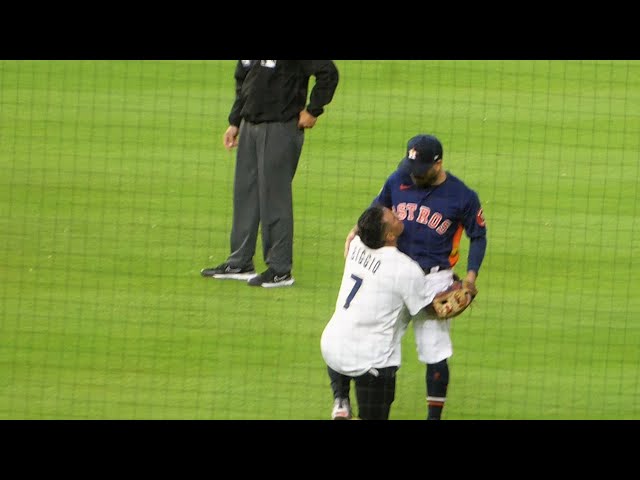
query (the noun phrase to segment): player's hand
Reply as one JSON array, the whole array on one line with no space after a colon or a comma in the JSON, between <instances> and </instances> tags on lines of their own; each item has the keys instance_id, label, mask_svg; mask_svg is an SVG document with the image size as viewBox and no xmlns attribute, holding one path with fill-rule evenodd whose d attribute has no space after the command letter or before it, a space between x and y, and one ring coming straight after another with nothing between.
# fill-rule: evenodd
<instances>
[{"instance_id":1,"label":"player's hand","mask_svg":"<svg viewBox=\"0 0 640 480\"><path fill-rule=\"evenodd\" d=\"M477 294L477 288L475 284L477 276L476 272L472 270L469 270L463 282L463 286L475 297Z\"/></svg>"},{"instance_id":2,"label":"player's hand","mask_svg":"<svg viewBox=\"0 0 640 480\"><path fill-rule=\"evenodd\" d=\"M345 242L344 252L344 256L345 260L348 254L350 244L354 237L356 236L357 232L357 226L354 226L348 235Z\"/></svg>"},{"instance_id":3,"label":"player's hand","mask_svg":"<svg viewBox=\"0 0 640 480\"><path fill-rule=\"evenodd\" d=\"M226 149L230 151L238 145L238 139L239 127L232 125L230 125L225 132L223 138L223 144Z\"/></svg>"},{"instance_id":4,"label":"player's hand","mask_svg":"<svg viewBox=\"0 0 640 480\"><path fill-rule=\"evenodd\" d=\"M476 272L472 270L469 270L464 280L466 282L464 283L475 284L477 276Z\"/></svg>"},{"instance_id":5,"label":"player's hand","mask_svg":"<svg viewBox=\"0 0 640 480\"><path fill-rule=\"evenodd\" d=\"M309 129L314 127L317 121L317 117L312 116L306 109L299 113L298 128L303 129Z\"/></svg>"}]
</instances>

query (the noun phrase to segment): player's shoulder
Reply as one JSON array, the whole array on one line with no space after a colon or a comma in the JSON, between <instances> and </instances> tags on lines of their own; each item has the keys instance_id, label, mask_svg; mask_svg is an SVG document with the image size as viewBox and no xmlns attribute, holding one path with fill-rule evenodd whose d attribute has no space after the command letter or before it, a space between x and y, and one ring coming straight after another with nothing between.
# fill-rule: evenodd
<instances>
[{"instance_id":1,"label":"player's shoulder","mask_svg":"<svg viewBox=\"0 0 640 480\"><path fill-rule=\"evenodd\" d=\"M404 265L407 260L412 260L406 254L399 250L397 246L384 246L375 250L375 251L378 256L390 259L391 263L396 264L400 264Z\"/></svg>"},{"instance_id":2,"label":"player's shoulder","mask_svg":"<svg viewBox=\"0 0 640 480\"><path fill-rule=\"evenodd\" d=\"M362 241L360 235L356 234L352 240L350 244L350 246L349 250L364 248L366 248L366 247Z\"/></svg>"},{"instance_id":3,"label":"player's shoulder","mask_svg":"<svg viewBox=\"0 0 640 480\"><path fill-rule=\"evenodd\" d=\"M447 181L452 185L453 185L457 186L461 188L470 189L464 181L459 177L455 175L452 172L448 171L446 172L447 176Z\"/></svg>"},{"instance_id":4,"label":"player's shoulder","mask_svg":"<svg viewBox=\"0 0 640 480\"><path fill-rule=\"evenodd\" d=\"M395 247L386 247L389 248L393 248L394 251L390 250L390 255L393 255L394 262L396 267L395 271L400 275L409 277L414 276L418 276L423 275L423 271L417 262L408 255Z\"/></svg>"},{"instance_id":5,"label":"player's shoulder","mask_svg":"<svg viewBox=\"0 0 640 480\"><path fill-rule=\"evenodd\" d=\"M447 183L449 184L449 188L454 189L460 192L469 194L477 196L477 192L473 188L468 185L460 178L448 171L447 172Z\"/></svg>"}]
</instances>

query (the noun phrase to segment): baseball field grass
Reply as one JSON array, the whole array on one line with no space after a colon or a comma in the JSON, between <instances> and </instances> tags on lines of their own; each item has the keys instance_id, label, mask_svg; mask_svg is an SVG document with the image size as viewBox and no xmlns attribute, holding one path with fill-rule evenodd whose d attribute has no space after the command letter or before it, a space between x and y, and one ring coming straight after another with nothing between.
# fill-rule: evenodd
<instances>
[{"instance_id":1,"label":"baseball field grass","mask_svg":"<svg viewBox=\"0 0 640 480\"><path fill-rule=\"evenodd\" d=\"M294 287L277 289L251 288L241 282L201 278L199 269L223 262L228 254L235 155L222 148L222 137L233 98L235 61L22 61L0 61L0 345L0 419L127 419L302 420L329 419L332 397L319 345L321 332L333 312L342 272L344 237L404 154L406 140L418 133L435 133L444 145L444 166L479 193L487 222L489 247L478 279L479 294L471 309L453 321L454 356L450 359L451 377L444 420L640 419L640 245L640 61L410 61L336 60L342 78L333 101L307 136L294 184L295 233ZM403 339L403 356L391 418L395 420L425 419L424 366L417 361L412 330ZM464 238L458 272L465 272L468 241ZM264 268L259 240L255 259L258 271Z\"/></svg>"}]
</instances>

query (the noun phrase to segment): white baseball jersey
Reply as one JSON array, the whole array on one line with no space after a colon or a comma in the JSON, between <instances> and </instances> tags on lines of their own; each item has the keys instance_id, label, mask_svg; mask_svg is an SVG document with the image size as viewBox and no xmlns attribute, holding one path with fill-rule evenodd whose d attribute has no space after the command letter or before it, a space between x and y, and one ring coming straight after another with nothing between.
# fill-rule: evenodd
<instances>
[{"instance_id":1,"label":"white baseball jersey","mask_svg":"<svg viewBox=\"0 0 640 480\"><path fill-rule=\"evenodd\" d=\"M401 340L408 324L400 318L405 308L413 316L431 302L438 291L430 286L427 277L417 263L395 247L368 248L357 235L350 244L334 314L326 326L321 337L321 351L326 364L334 370L344 375L359 376L373 369L401 365Z\"/></svg>"}]
</instances>

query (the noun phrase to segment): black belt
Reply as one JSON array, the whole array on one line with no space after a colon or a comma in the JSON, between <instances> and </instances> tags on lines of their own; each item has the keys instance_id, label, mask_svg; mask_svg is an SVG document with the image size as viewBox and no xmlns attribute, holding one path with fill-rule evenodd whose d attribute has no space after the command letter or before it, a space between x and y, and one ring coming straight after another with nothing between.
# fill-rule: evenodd
<instances>
[{"instance_id":1,"label":"black belt","mask_svg":"<svg viewBox=\"0 0 640 480\"><path fill-rule=\"evenodd\" d=\"M453 280L456 281L460 281L461 279L454 271L453 276ZM439 272L446 270L451 270L451 267L441 267L436 271ZM435 272L431 272L430 269L423 268L424 273L427 275L431 274L432 273L437 273Z\"/></svg>"},{"instance_id":2,"label":"black belt","mask_svg":"<svg viewBox=\"0 0 640 480\"><path fill-rule=\"evenodd\" d=\"M452 267L448 266L433 266L431 267L424 267L422 268L424 273L428 275L429 274L443 271L444 270L451 270ZM431 270L435 268L437 270Z\"/></svg>"}]
</instances>

